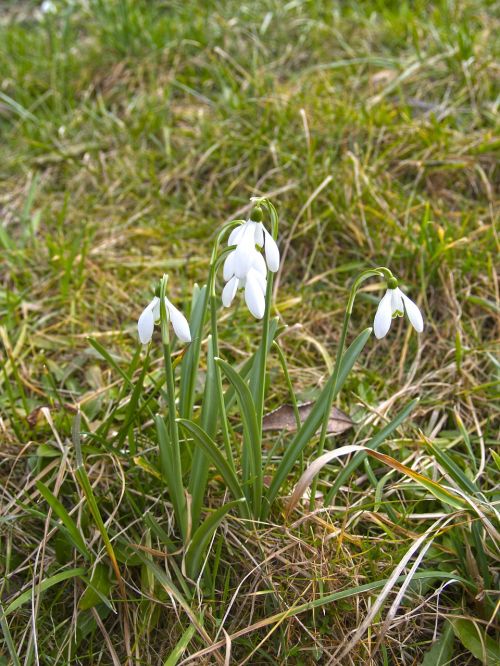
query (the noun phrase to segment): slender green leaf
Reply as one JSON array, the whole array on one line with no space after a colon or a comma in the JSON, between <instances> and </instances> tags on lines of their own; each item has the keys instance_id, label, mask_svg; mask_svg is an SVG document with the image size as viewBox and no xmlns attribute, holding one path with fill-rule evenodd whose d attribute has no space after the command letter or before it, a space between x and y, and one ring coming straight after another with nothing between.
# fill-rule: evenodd
<instances>
[{"instance_id":1,"label":"slender green leaf","mask_svg":"<svg viewBox=\"0 0 500 666\"><path fill-rule=\"evenodd\" d=\"M187 615L192 624L208 644L213 643L203 626L201 620L192 609L187 599L181 593L170 578L167 573L143 553L138 553L138 556L146 567L153 575L160 585L164 588L166 592L174 598Z\"/></svg>"},{"instance_id":2,"label":"slender green leaf","mask_svg":"<svg viewBox=\"0 0 500 666\"><path fill-rule=\"evenodd\" d=\"M5 643L9 651L12 661L13 666L20 666L21 663L19 659L15 645L10 632L9 625L5 616L4 610L2 605L0 602L0 627L2 631L4 638Z\"/></svg>"},{"instance_id":3,"label":"slender green leaf","mask_svg":"<svg viewBox=\"0 0 500 666\"><path fill-rule=\"evenodd\" d=\"M137 417L139 401L143 391L143 386L149 365L149 356L147 356L142 368L138 379L135 385L129 402L126 407L126 412L125 421L119 432L117 445L120 449L128 434L130 428Z\"/></svg>"},{"instance_id":4,"label":"slender green leaf","mask_svg":"<svg viewBox=\"0 0 500 666\"><path fill-rule=\"evenodd\" d=\"M43 580L40 584L34 584L36 588L36 592L39 593L43 592L51 588L51 587L71 578L84 576L86 572L85 568L80 567L63 571ZM33 589L31 586L30 588L16 597L5 609L4 614L7 616L32 599Z\"/></svg>"},{"instance_id":5,"label":"slender green leaf","mask_svg":"<svg viewBox=\"0 0 500 666\"><path fill-rule=\"evenodd\" d=\"M167 485L171 501L174 509L177 525L181 526L184 519L185 507L185 498L183 485L176 470L175 461L175 452L171 449L173 448L170 434L166 426L164 418L160 415L156 415L155 420L158 437L160 464L162 475Z\"/></svg>"},{"instance_id":6,"label":"slender green leaf","mask_svg":"<svg viewBox=\"0 0 500 666\"><path fill-rule=\"evenodd\" d=\"M207 455L223 478L226 485L235 499L239 499L245 496L234 471L228 463L214 441L195 423L189 420L181 419L177 419L180 425L191 434L197 444L202 447Z\"/></svg>"},{"instance_id":7,"label":"slender green leaf","mask_svg":"<svg viewBox=\"0 0 500 666\"><path fill-rule=\"evenodd\" d=\"M241 366L238 371L239 375L244 381L247 380L254 365L257 352L254 352ZM274 339L281 331L285 327L278 327L279 322L277 318L272 318L269 325L268 352ZM227 411L232 407L236 399L236 390L231 384L227 389L224 395L224 399Z\"/></svg>"},{"instance_id":8,"label":"slender green leaf","mask_svg":"<svg viewBox=\"0 0 500 666\"><path fill-rule=\"evenodd\" d=\"M185 557L188 574L192 579L198 575L205 549L209 541L217 528L223 519L230 510L245 500L243 498L238 500L234 500L220 507L209 515L202 523L195 532L189 545Z\"/></svg>"},{"instance_id":9,"label":"slender green leaf","mask_svg":"<svg viewBox=\"0 0 500 666\"><path fill-rule=\"evenodd\" d=\"M500 644L488 635L480 624L468 619L460 618L455 619L449 618L451 625L456 636L475 658L481 661L484 666L500 666Z\"/></svg>"},{"instance_id":10,"label":"slender green leaf","mask_svg":"<svg viewBox=\"0 0 500 666\"><path fill-rule=\"evenodd\" d=\"M88 506L100 533L117 579L122 594L125 599L125 589L118 564L113 547L100 513L97 502L84 465L81 448L80 433L80 413L78 412L73 420L72 431L72 437L75 448L76 454L77 467L75 471L75 476L79 483L87 500Z\"/></svg>"},{"instance_id":11,"label":"slender green leaf","mask_svg":"<svg viewBox=\"0 0 500 666\"><path fill-rule=\"evenodd\" d=\"M111 611L116 612L109 600L109 594L113 584L109 576L109 567L101 563L97 563L94 568L90 580L85 579L87 587L80 598L78 604L79 610L87 610L103 602Z\"/></svg>"},{"instance_id":12,"label":"slender green leaf","mask_svg":"<svg viewBox=\"0 0 500 666\"><path fill-rule=\"evenodd\" d=\"M116 361L112 356L95 338L89 337L88 340L91 345L108 363L112 368L118 372L118 373L132 389L134 388L132 380L130 376L120 367Z\"/></svg>"},{"instance_id":13,"label":"slender green leaf","mask_svg":"<svg viewBox=\"0 0 500 666\"><path fill-rule=\"evenodd\" d=\"M229 639L234 640L249 633L259 630L270 625L279 625L287 618L294 617L304 612L319 608L338 601L374 591L383 587L388 583L388 579L383 579L343 590L338 591L328 595L322 596L310 602L291 607L286 610L263 619L232 634ZM466 585L470 585L470 582L452 573L440 571L430 570L415 573L413 577L413 581L424 580L452 580L460 582ZM202 651L198 652L196 656L201 657L212 652L214 649L225 646L225 640L221 640ZM395 584L405 582L408 576L404 575L400 575L394 582Z\"/></svg>"},{"instance_id":14,"label":"slender green leaf","mask_svg":"<svg viewBox=\"0 0 500 666\"><path fill-rule=\"evenodd\" d=\"M423 660L420 666L448 666L453 655L453 650L454 634L451 625L447 622L445 622L443 632L425 655Z\"/></svg>"},{"instance_id":15,"label":"slender green leaf","mask_svg":"<svg viewBox=\"0 0 500 666\"><path fill-rule=\"evenodd\" d=\"M343 355L336 384L335 397L339 393L347 377L370 337L373 329L370 327L363 330L355 339L347 349Z\"/></svg>"},{"instance_id":16,"label":"slender green leaf","mask_svg":"<svg viewBox=\"0 0 500 666\"><path fill-rule=\"evenodd\" d=\"M413 410L420 400L418 398L411 401L385 426L366 444L367 448L375 450L398 428ZM325 504L330 504L338 491L338 490L350 476L353 472L367 457L367 453L363 452L355 455L352 459L337 475L325 499Z\"/></svg>"},{"instance_id":17,"label":"slender green leaf","mask_svg":"<svg viewBox=\"0 0 500 666\"><path fill-rule=\"evenodd\" d=\"M243 423L244 433L243 447L246 448L242 454L244 491L248 483L250 488L252 499L252 507L255 515L259 515L262 496L262 460L261 437L254 401L249 388L236 371L226 362L217 357L216 362L222 369L237 393ZM244 463L248 461L248 466Z\"/></svg>"},{"instance_id":18,"label":"slender green leaf","mask_svg":"<svg viewBox=\"0 0 500 666\"><path fill-rule=\"evenodd\" d=\"M76 547L85 558L89 560L92 557L78 528L74 521L67 511L63 504L53 494L43 482L37 480L36 485L37 489L47 502L57 516L65 526L70 536L72 541Z\"/></svg>"},{"instance_id":19,"label":"slender green leaf","mask_svg":"<svg viewBox=\"0 0 500 666\"><path fill-rule=\"evenodd\" d=\"M218 412L217 380L212 341L212 337L209 335L207 359L207 369L201 413L200 424L203 431L211 438L216 436ZM195 527L198 523L205 492L208 477L209 459L202 447L196 445L193 456L189 488L191 496L191 521Z\"/></svg>"},{"instance_id":20,"label":"slender green leaf","mask_svg":"<svg viewBox=\"0 0 500 666\"><path fill-rule=\"evenodd\" d=\"M476 494L479 490L476 484L468 478L447 452L441 449L432 442L426 439L426 445L429 451L433 454L437 461L463 491L473 494Z\"/></svg>"},{"instance_id":21,"label":"slender green leaf","mask_svg":"<svg viewBox=\"0 0 500 666\"><path fill-rule=\"evenodd\" d=\"M196 628L191 624L185 631L167 659L164 662L163 666L176 666L176 665L196 632Z\"/></svg>"},{"instance_id":22,"label":"slender green leaf","mask_svg":"<svg viewBox=\"0 0 500 666\"><path fill-rule=\"evenodd\" d=\"M332 375L325 385L311 412L291 442L287 446L284 454L275 472L270 486L266 494L264 501L262 517L266 517L281 488L302 452L315 435L323 419L328 406L328 399L334 378ZM345 352L344 357L347 361L341 365L337 386L341 387L349 370L363 349L371 334L371 328L367 328L359 335Z\"/></svg>"}]
</instances>

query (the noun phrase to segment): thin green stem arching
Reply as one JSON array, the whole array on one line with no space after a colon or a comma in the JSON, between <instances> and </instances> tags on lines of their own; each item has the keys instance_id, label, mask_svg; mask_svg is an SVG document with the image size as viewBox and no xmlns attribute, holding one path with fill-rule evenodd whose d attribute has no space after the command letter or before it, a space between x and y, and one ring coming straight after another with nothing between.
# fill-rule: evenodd
<instances>
[{"instance_id":1,"label":"thin green stem arching","mask_svg":"<svg viewBox=\"0 0 500 666\"><path fill-rule=\"evenodd\" d=\"M317 455L321 456L324 450L330 413L333 402L337 394L337 389L338 377L341 366L348 330L350 320L356 295L362 282L371 277L377 276L383 277L387 280L393 278L392 274L386 267L379 267L375 269L368 269L362 272L355 280L351 288L345 313L340 337L337 352L334 369L332 376L332 381L326 405L326 411L324 415L318 448ZM317 479L315 478L311 487L311 491L310 508L313 508L316 493Z\"/></svg>"}]
</instances>

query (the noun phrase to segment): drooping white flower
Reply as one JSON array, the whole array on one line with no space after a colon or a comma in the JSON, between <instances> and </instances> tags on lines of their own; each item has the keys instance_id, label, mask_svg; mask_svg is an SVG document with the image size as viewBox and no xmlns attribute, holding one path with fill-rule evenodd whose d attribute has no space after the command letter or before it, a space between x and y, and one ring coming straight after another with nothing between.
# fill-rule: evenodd
<instances>
[{"instance_id":1,"label":"drooping white flower","mask_svg":"<svg viewBox=\"0 0 500 666\"><path fill-rule=\"evenodd\" d=\"M259 253L256 253L256 257L253 264L249 269L245 277L239 278L234 274L227 282L222 293L222 302L225 307L230 307L238 289L244 288L245 292L245 301L249 310L253 316L259 319L263 317L265 310L265 297L267 286L266 273L267 271L264 259Z\"/></svg>"},{"instance_id":2,"label":"drooping white flower","mask_svg":"<svg viewBox=\"0 0 500 666\"><path fill-rule=\"evenodd\" d=\"M403 293L399 287L393 289L388 288L385 294L382 298L378 306L374 321L374 334L379 339L383 338L389 331L393 318L404 316L405 312L413 327L418 333L422 332L424 327L422 315L417 305L408 297Z\"/></svg>"},{"instance_id":3,"label":"drooping white flower","mask_svg":"<svg viewBox=\"0 0 500 666\"><path fill-rule=\"evenodd\" d=\"M41 13L46 15L49 14L56 14L57 12L57 7L53 1L51 0L44 0L41 4L40 9Z\"/></svg>"},{"instance_id":4,"label":"drooping white flower","mask_svg":"<svg viewBox=\"0 0 500 666\"><path fill-rule=\"evenodd\" d=\"M264 249L265 260L268 268L271 272L278 272L280 261L280 256L279 249L276 242L272 236L265 228L262 222L256 222L250 219L233 229L228 239L228 246L236 245L236 249L230 254L228 258L234 255L232 268L237 277L241 277L246 273L253 262L254 253L260 254L256 248L256 246Z\"/></svg>"},{"instance_id":5,"label":"drooping white flower","mask_svg":"<svg viewBox=\"0 0 500 666\"><path fill-rule=\"evenodd\" d=\"M160 318L160 298L155 296L152 300L146 307L140 316L138 322L138 330L139 338L142 344L148 344L153 336L154 325ZM165 297L165 305L175 333L181 341L187 343L191 342L191 335L189 325L184 315Z\"/></svg>"},{"instance_id":6,"label":"drooping white flower","mask_svg":"<svg viewBox=\"0 0 500 666\"><path fill-rule=\"evenodd\" d=\"M223 269L223 276L226 283L222 293L222 301L225 308L230 306L238 289L245 288L245 301L250 312L257 318L262 318L265 311L265 297L267 286L267 269L274 273L279 269L280 257L278 246L272 236L265 228L261 221L262 212L259 208L255 208L253 214L259 222L251 217L245 222L233 229L228 239L228 246L237 246L226 258Z\"/></svg>"}]
</instances>

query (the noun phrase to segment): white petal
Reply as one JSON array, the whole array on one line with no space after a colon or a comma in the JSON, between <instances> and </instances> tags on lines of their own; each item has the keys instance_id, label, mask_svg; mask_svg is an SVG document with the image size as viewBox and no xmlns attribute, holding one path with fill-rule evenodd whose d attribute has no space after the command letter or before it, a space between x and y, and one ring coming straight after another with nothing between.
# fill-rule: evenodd
<instances>
[{"instance_id":1,"label":"white petal","mask_svg":"<svg viewBox=\"0 0 500 666\"><path fill-rule=\"evenodd\" d=\"M397 289L388 289L391 293L391 304L392 316L397 312L397 316L404 316L404 309L402 297L403 295L400 289L396 288Z\"/></svg>"},{"instance_id":2,"label":"white petal","mask_svg":"<svg viewBox=\"0 0 500 666\"><path fill-rule=\"evenodd\" d=\"M259 254L255 247L253 240L249 241L247 237L245 236L238 245L234 253L235 254L234 263L234 274L241 279L245 277L256 259L256 255Z\"/></svg>"},{"instance_id":3,"label":"white petal","mask_svg":"<svg viewBox=\"0 0 500 666\"><path fill-rule=\"evenodd\" d=\"M223 276L226 283L234 275L235 269L235 260L238 257L235 257L236 251L232 251L227 257L224 263L223 270Z\"/></svg>"},{"instance_id":4,"label":"white petal","mask_svg":"<svg viewBox=\"0 0 500 666\"><path fill-rule=\"evenodd\" d=\"M234 245L238 243L241 236L245 228L245 224L241 224L235 227L231 232L228 238L228 246Z\"/></svg>"},{"instance_id":5,"label":"white petal","mask_svg":"<svg viewBox=\"0 0 500 666\"><path fill-rule=\"evenodd\" d=\"M264 243L264 248L267 266L271 272L277 272L279 268L280 260L280 255L278 247L275 241L269 232L264 229L265 242Z\"/></svg>"},{"instance_id":6,"label":"white petal","mask_svg":"<svg viewBox=\"0 0 500 666\"><path fill-rule=\"evenodd\" d=\"M149 343L152 337L154 328L153 302L151 302L144 310L140 316L138 322L138 332L139 338L142 344L146 344Z\"/></svg>"},{"instance_id":7,"label":"white petal","mask_svg":"<svg viewBox=\"0 0 500 666\"><path fill-rule=\"evenodd\" d=\"M257 251L251 268L255 269L259 273L265 278L267 277L267 268L266 263L262 254Z\"/></svg>"},{"instance_id":8,"label":"white petal","mask_svg":"<svg viewBox=\"0 0 500 666\"><path fill-rule=\"evenodd\" d=\"M422 332L424 327L423 318L419 308L411 299L402 293L401 293L407 315L412 325L417 332L420 333Z\"/></svg>"},{"instance_id":9,"label":"white petal","mask_svg":"<svg viewBox=\"0 0 500 666\"><path fill-rule=\"evenodd\" d=\"M153 300L151 301L150 306L152 309L154 320L155 322L159 321L160 317L160 300L159 298L155 296Z\"/></svg>"},{"instance_id":10,"label":"white petal","mask_svg":"<svg viewBox=\"0 0 500 666\"><path fill-rule=\"evenodd\" d=\"M378 305L377 311L374 320L374 334L379 339L383 338L389 330L392 320L392 310L391 303L392 297L391 290L388 289Z\"/></svg>"},{"instance_id":11,"label":"white petal","mask_svg":"<svg viewBox=\"0 0 500 666\"><path fill-rule=\"evenodd\" d=\"M225 307L229 307L234 299L239 284L239 280L234 276L226 283L222 292L222 302Z\"/></svg>"},{"instance_id":12,"label":"white petal","mask_svg":"<svg viewBox=\"0 0 500 666\"><path fill-rule=\"evenodd\" d=\"M249 271L247 276L247 280L249 279L258 283L264 295L265 295L267 287L267 278L266 280L267 272L263 275L261 272L252 267Z\"/></svg>"},{"instance_id":13,"label":"white petal","mask_svg":"<svg viewBox=\"0 0 500 666\"><path fill-rule=\"evenodd\" d=\"M245 289L245 301L249 310L255 318L260 319L264 316L265 308L265 297L259 279L255 276L259 276L258 272L254 270L249 272L246 280Z\"/></svg>"},{"instance_id":14,"label":"white petal","mask_svg":"<svg viewBox=\"0 0 500 666\"><path fill-rule=\"evenodd\" d=\"M169 316L175 333L180 340L187 343L191 342L191 335L189 325L185 316L165 297L165 304L168 310Z\"/></svg>"},{"instance_id":15,"label":"white petal","mask_svg":"<svg viewBox=\"0 0 500 666\"><path fill-rule=\"evenodd\" d=\"M262 223L256 223L255 231L254 234L254 238L255 244L260 246L261 247L265 246L264 245L264 233L265 231Z\"/></svg>"}]
</instances>

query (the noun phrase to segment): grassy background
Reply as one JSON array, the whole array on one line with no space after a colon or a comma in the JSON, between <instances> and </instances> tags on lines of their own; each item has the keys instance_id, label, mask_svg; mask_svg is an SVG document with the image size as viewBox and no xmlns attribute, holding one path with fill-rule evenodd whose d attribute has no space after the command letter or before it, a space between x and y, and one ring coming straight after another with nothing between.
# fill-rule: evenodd
<instances>
[{"instance_id":1,"label":"grassy background","mask_svg":"<svg viewBox=\"0 0 500 666\"><path fill-rule=\"evenodd\" d=\"M43 579L82 562L47 531L47 508L33 483L36 476L63 488L68 510L80 499L67 468L61 467L53 445L67 440L77 404L92 432L121 399L121 379L87 342L92 335L124 366L137 348L135 323L162 271L170 273L175 297L187 307L193 282L205 280L212 236L224 220L245 214L251 194L269 194L281 214L280 244L285 257L276 300L277 311L291 329L284 339L294 385L302 399L314 397L324 381L335 347L350 279L362 267L388 264L423 310L427 328L419 338L398 320L384 342L370 341L338 404L374 429L413 396L422 399L412 421L383 450L430 477L444 479L427 447L422 432L450 456L488 501L493 501L496 470L491 454L498 430L498 364L494 355L498 333L499 289L496 271L498 237L494 222L498 148L498 66L494 49L499 23L493 3L476 1L335 3L317 0L232 2L54 1L57 13L42 15L33 3L2 3L0 10L0 118L2 157L0 164L0 306L2 349L0 428L3 515L0 524L1 599L4 607L39 575ZM387 577L412 543L444 509L392 473L377 505L374 485L385 469L359 468L342 488L332 508L300 526L286 524L280 515L256 545L233 519L213 544L220 564L212 588L199 597L211 639L223 625L229 636L270 615L329 592ZM414 588L376 651L376 630L367 634L344 663L419 664L446 615L473 617L483 629L491 618L496 574L493 546L462 517L426 556L424 568L456 571L477 587L451 585L435 596L436 586ZM77 603L85 585L73 578L46 593L7 616L11 640L24 663L98 663L123 659L122 625L101 603L84 610ZM362 620L374 598L367 594L280 622L274 630L257 628L232 642L233 663L323 663ZM111 534L158 550L158 541L141 518L150 509L168 531L156 481L103 441L93 448L89 473ZM137 663L162 664L190 622L144 568L124 565L130 601L132 644ZM241 306L225 312L220 339L225 356L243 360L256 345L258 326ZM353 334L371 322L382 285L371 285L363 292L354 312ZM76 513L92 547L107 561L82 505ZM270 409L287 395L275 361ZM453 646L453 664L476 663L458 639ZM193 638L184 657L206 647L201 639ZM141 434L144 449L155 446L147 426ZM212 487L213 502L220 501L220 490ZM222 622L233 594L232 612Z\"/></svg>"}]
</instances>

